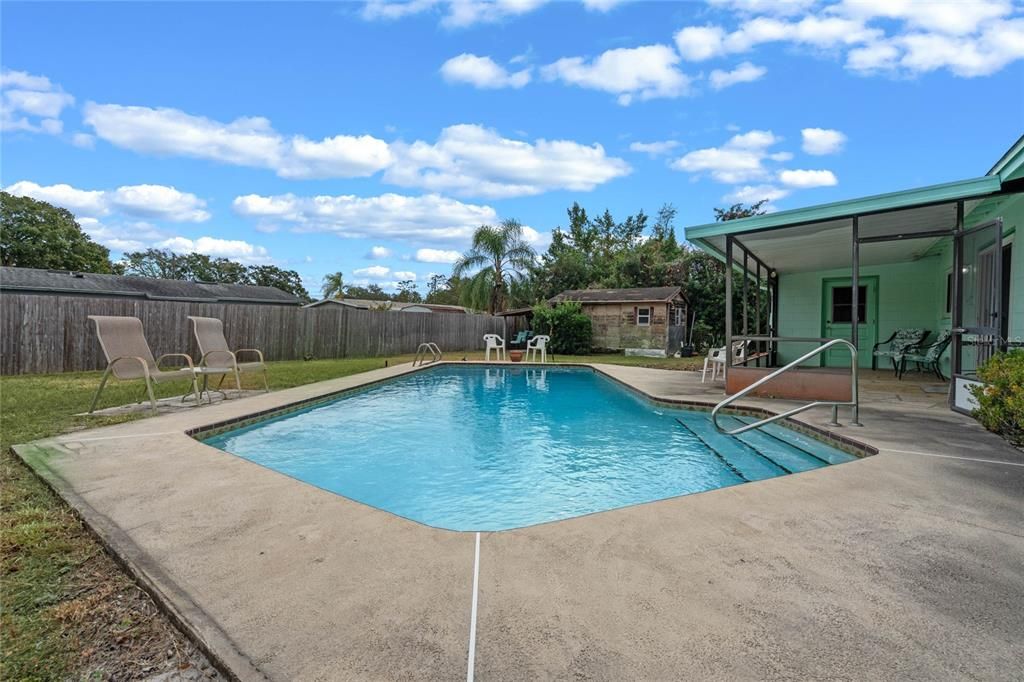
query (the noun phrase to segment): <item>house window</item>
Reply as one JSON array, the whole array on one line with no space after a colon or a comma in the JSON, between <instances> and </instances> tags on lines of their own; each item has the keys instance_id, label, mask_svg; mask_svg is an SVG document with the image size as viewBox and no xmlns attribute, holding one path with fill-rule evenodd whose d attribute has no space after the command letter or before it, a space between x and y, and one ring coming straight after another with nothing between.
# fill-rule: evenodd
<instances>
[{"instance_id":1,"label":"house window","mask_svg":"<svg viewBox=\"0 0 1024 682\"><path fill-rule=\"evenodd\" d=\"M684 308L680 306L672 308L673 316L673 326L680 326L684 324Z\"/></svg>"},{"instance_id":2,"label":"house window","mask_svg":"<svg viewBox=\"0 0 1024 682\"><path fill-rule=\"evenodd\" d=\"M837 286L832 289L832 323L852 323L853 319L852 296L852 286ZM867 286L858 286L858 323L864 323L866 318L866 308Z\"/></svg>"},{"instance_id":3,"label":"house window","mask_svg":"<svg viewBox=\"0 0 1024 682\"><path fill-rule=\"evenodd\" d=\"M653 308L647 307L637 308L636 321L638 326L650 326L653 313Z\"/></svg>"}]
</instances>

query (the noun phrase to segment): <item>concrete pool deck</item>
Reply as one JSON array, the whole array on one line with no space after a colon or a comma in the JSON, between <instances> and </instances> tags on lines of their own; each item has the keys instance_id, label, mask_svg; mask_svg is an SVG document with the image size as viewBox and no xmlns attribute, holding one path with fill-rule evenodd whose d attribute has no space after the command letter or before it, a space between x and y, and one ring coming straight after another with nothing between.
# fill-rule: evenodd
<instances>
[{"instance_id":1,"label":"concrete pool deck","mask_svg":"<svg viewBox=\"0 0 1024 682\"><path fill-rule=\"evenodd\" d=\"M18 446L18 453L75 507L119 557L224 667L240 679L465 679L470 646L475 567L478 571L474 662L476 679L709 679L819 678L1014 679L1024 663L1024 455L972 421L942 408L944 395L892 396L888 388L863 386L862 427L837 431L879 449L879 455L823 469L511 531L475 534L429 528L319 489L197 442L184 432L412 371L405 365ZM722 388L700 383L697 373L601 365L597 369L652 396L717 403ZM801 415L808 425L825 425L826 409ZM752 400L740 404L780 410L783 403Z\"/></svg>"}]
</instances>

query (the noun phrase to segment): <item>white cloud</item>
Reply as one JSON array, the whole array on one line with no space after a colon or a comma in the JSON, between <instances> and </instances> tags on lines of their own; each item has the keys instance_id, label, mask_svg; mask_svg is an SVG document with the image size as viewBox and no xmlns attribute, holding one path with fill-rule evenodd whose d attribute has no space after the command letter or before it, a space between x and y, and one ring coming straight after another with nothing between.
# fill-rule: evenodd
<instances>
[{"instance_id":1,"label":"white cloud","mask_svg":"<svg viewBox=\"0 0 1024 682\"><path fill-rule=\"evenodd\" d=\"M384 169L383 181L405 187L419 187L432 191L452 191L464 196L504 197L530 195L558 189L585 191L632 171L624 160L608 157L599 143L590 146L567 140L537 140L533 143L503 138L496 132L471 123L445 127L436 143L396 141L390 144L367 135L359 136L338 135L316 142L299 135L286 139L274 130L266 118L241 118L227 124L177 110L90 103L85 106L85 122L94 128L97 136L113 144L142 153L195 157L245 166L268 168L287 178L362 177Z\"/></svg>"},{"instance_id":2,"label":"white cloud","mask_svg":"<svg viewBox=\"0 0 1024 682\"><path fill-rule=\"evenodd\" d=\"M367 0L362 11L363 18L369 20L395 20L426 11L433 8L439 4L439 0L410 0L401 2L393 0Z\"/></svg>"},{"instance_id":3,"label":"white cloud","mask_svg":"<svg viewBox=\"0 0 1024 682\"><path fill-rule=\"evenodd\" d=\"M383 246L373 246L365 256L365 258L372 260L377 260L392 257L392 250Z\"/></svg>"},{"instance_id":4,"label":"white cloud","mask_svg":"<svg viewBox=\"0 0 1024 682\"><path fill-rule=\"evenodd\" d=\"M75 133L72 137L72 144L83 149L93 149L95 145L95 137L86 133Z\"/></svg>"},{"instance_id":5,"label":"white cloud","mask_svg":"<svg viewBox=\"0 0 1024 682\"><path fill-rule=\"evenodd\" d=\"M369 266L365 268L356 269L352 272L356 276L371 279L380 280L384 280L392 278L392 273L389 267L376 265L374 266Z\"/></svg>"},{"instance_id":6,"label":"white cloud","mask_svg":"<svg viewBox=\"0 0 1024 682\"><path fill-rule=\"evenodd\" d=\"M708 0L708 4L721 9L729 9L744 14L769 14L783 16L803 13L803 12L816 4L818 0Z\"/></svg>"},{"instance_id":7,"label":"white cloud","mask_svg":"<svg viewBox=\"0 0 1024 682\"><path fill-rule=\"evenodd\" d=\"M534 195L553 190L589 191L599 185L632 172L625 160L607 156L603 147L597 143L590 146L567 140L536 140L532 143L502 137L494 130L471 124L446 127L435 144L417 141L411 144L395 143L391 146L398 160L383 174L386 182L406 187L419 187L432 192L451 192L461 196L506 197Z\"/></svg>"},{"instance_id":8,"label":"white cloud","mask_svg":"<svg viewBox=\"0 0 1024 682\"><path fill-rule=\"evenodd\" d=\"M985 76L995 73L1011 63L1024 58L1024 18L994 23L988 26L977 36L957 36L938 33L913 33L871 43L863 47L849 52L847 56L847 68L865 74L881 72L912 76L946 68L955 75L967 78Z\"/></svg>"},{"instance_id":9,"label":"white cloud","mask_svg":"<svg viewBox=\"0 0 1024 682\"><path fill-rule=\"evenodd\" d=\"M663 155L668 153L679 145L678 141L670 140L643 143L642 142L635 142L631 143L629 149L634 152L645 153L653 157Z\"/></svg>"},{"instance_id":10,"label":"white cloud","mask_svg":"<svg viewBox=\"0 0 1024 682\"><path fill-rule=\"evenodd\" d=\"M450 83L467 83L478 88L490 89L507 88L520 88L526 85L531 79L530 68L511 73L488 57L482 57L467 53L463 53L446 61L440 69L443 78Z\"/></svg>"},{"instance_id":11,"label":"white cloud","mask_svg":"<svg viewBox=\"0 0 1024 682\"><path fill-rule=\"evenodd\" d=\"M146 184L145 185L123 186L108 194L111 207L127 214L177 222L204 222L212 216L205 209L205 202L193 194L181 192L174 187Z\"/></svg>"},{"instance_id":12,"label":"white cloud","mask_svg":"<svg viewBox=\"0 0 1024 682\"><path fill-rule=\"evenodd\" d=\"M767 43L780 42L807 48L812 54L845 55L845 68L863 75L879 73L907 77L944 69L960 77L969 78L989 75L1024 57L1024 21L1019 3L1016 7L1010 0L841 0L813 9L812 1L776 2L769 0L711 0L720 9L731 11L739 18L736 28L730 32L721 25L688 26L675 33L677 48L684 59L694 61L747 52Z\"/></svg>"},{"instance_id":13,"label":"white cloud","mask_svg":"<svg viewBox=\"0 0 1024 682\"><path fill-rule=\"evenodd\" d=\"M839 182L833 172L829 170L781 170L778 175L778 180L787 186L797 188L810 188L835 185Z\"/></svg>"},{"instance_id":14,"label":"white cloud","mask_svg":"<svg viewBox=\"0 0 1024 682\"><path fill-rule=\"evenodd\" d=\"M546 80L558 80L571 85L608 92L618 95L617 102L622 105L628 105L635 99L674 98L688 93L691 79L677 68L680 58L676 51L669 46L656 44L632 48L620 48L608 50L589 62L582 57L563 58L542 68L541 73Z\"/></svg>"},{"instance_id":15,"label":"white cloud","mask_svg":"<svg viewBox=\"0 0 1024 682\"><path fill-rule=\"evenodd\" d=\"M735 188L733 191L723 196L723 200L731 203L737 203L752 204L764 200L772 202L790 195L790 190L767 184L761 185L747 185Z\"/></svg>"},{"instance_id":16,"label":"white cloud","mask_svg":"<svg viewBox=\"0 0 1024 682\"><path fill-rule=\"evenodd\" d=\"M400 281L405 280L409 280L416 281L418 277L416 273L412 271L395 271L393 274L396 279Z\"/></svg>"},{"instance_id":17,"label":"white cloud","mask_svg":"<svg viewBox=\"0 0 1024 682\"><path fill-rule=\"evenodd\" d=\"M113 250L123 252L138 251L154 246L156 242L167 239L168 235L153 225L143 221L132 221L128 222L118 221L111 223L101 221L95 218L87 217L77 217L78 221L83 230L94 240Z\"/></svg>"},{"instance_id":18,"label":"white cloud","mask_svg":"<svg viewBox=\"0 0 1024 682\"><path fill-rule=\"evenodd\" d=\"M929 0L925 2L918 0L844 0L835 7L837 12L861 21L883 19L904 20L911 28L953 35L966 35L976 32L984 23L1010 15L1014 9L1010 1L1004 0Z\"/></svg>"},{"instance_id":19,"label":"white cloud","mask_svg":"<svg viewBox=\"0 0 1024 682\"><path fill-rule=\"evenodd\" d=\"M691 61L703 61L720 55L724 53L723 41L725 36L725 30L718 26L690 26L682 29L676 33L674 37L678 51L684 59Z\"/></svg>"},{"instance_id":20,"label":"white cloud","mask_svg":"<svg viewBox=\"0 0 1024 682\"><path fill-rule=\"evenodd\" d=\"M22 131L58 135L63 132L63 123L59 118L63 110L74 103L74 97L66 93L44 76L38 76L19 71L2 71L0 77L0 131Z\"/></svg>"},{"instance_id":21,"label":"white cloud","mask_svg":"<svg viewBox=\"0 0 1024 682\"><path fill-rule=\"evenodd\" d=\"M7 88L40 91L48 91L53 89L54 87L50 80L44 76L37 76L29 74L25 72L5 70L0 73L0 88Z\"/></svg>"},{"instance_id":22,"label":"white cloud","mask_svg":"<svg viewBox=\"0 0 1024 682\"><path fill-rule=\"evenodd\" d=\"M123 186L111 191L78 189L67 184L44 186L28 181L20 181L7 187L6 191L17 196L27 196L66 208L79 217L102 217L117 211L125 215L178 222L204 222L212 216L205 210L205 201L190 193L182 192L173 187L158 185L145 185Z\"/></svg>"},{"instance_id":23,"label":"white cloud","mask_svg":"<svg viewBox=\"0 0 1024 682\"><path fill-rule=\"evenodd\" d=\"M269 120L261 117L245 117L226 123L168 108L156 108L90 103L85 104L83 120L95 130L96 136L120 147L143 153L193 157L237 165L274 169L283 178L358 177L370 175L387 166L392 160L387 143L368 135L357 136L339 135L314 141L298 135L287 139L272 128Z\"/></svg>"},{"instance_id":24,"label":"white cloud","mask_svg":"<svg viewBox=\"0 0 1024 682\"><path fill-rule=\"evenodd\" d=\"M168 239L158 243L156 247L170 250L179 253L198 253L210 256L227 258L249 264L269 263L271 260L267 251L264 247L251 244L242 240L233 240L204 236L194 240L181 236Z\"/></svg>"},{"instance_id":25,"label":"white cloud","mask_svg":"<svg viewBox=\"0 0 1024 682\"><path fill-rule=\"evenodd\" d=\"M709 77L709 81L712 87L716 90L720 90L735 84L747 82L752 82L758 80L767 73L767 69L763 67L755 65L748 61L740 64L731 71L727 71L716 69L711 72Z\"/></svg>"},{"instance_id":26,"label":"white cloud","mask_svg":"<svg viewBox=\"0 0 1024 682\"><path fill-rule=\"evenodd\" d=\"M444 9L441 24L447 28L465 28L482 23L494 23L507 18L529 13L544 4L548 0L449 0L445 2L438 0L411 0L407 2L395 0L367 0L362 11L363 18L369 20L396 20L434 9Z\"/></svg>"},{"instance_id":27,"label":"white cloud","mask_svg":"<svg viewBox=\"0 0 1024 682\"><path fill-rule=\"evenodd\" d=\"M42 186L30 181L20 181L6 187L5 191L16 196L26 196L67 209L77 216L97 217L107 215L110 210L105 192L98 190L82 190L63 183L47 186Z\"/></svg>"},{"instance_id":28,"label":"white cloud","mask_svg":"<svg viewBox=\"0 0 1024 682\"><path fill-rule=\"evenodd\" d=\"M825 155L840 152L847 139L846 135L836 129L806 128L801 130L802 140L802 148L806 153L814 155Z\"/></svg>"},{"instance_id":29,"label":"white cloud","mask_svg":"<svg viewBox=\"0 0 1024 682\"><path fill-rule=\"evenodd\" d=\"M601 12L607 12L619 5L630 0L581 0L583 5L587 10Z\"/></svg>"},{"instance_id":30,"label":"white cloud","mask_svg":"<svg viewBox=\"0 0 1024 682\"><path fill-rule=\"evenodd\" d=\"M326 232L352 238L383 238L433 243L440 242L465 242L478 225L497 221L497 213L489 206L468 204L434 194L413 197L391 194L369 197L360 197L351 195L302 197L291 194L272 196L249 195L236 197L232 208L240 215L260 220L267 219L290 225L293 230L301 232Z\"/></svg>"},{"instance_id":31,"label":"white cloud","mask_svg":"<svg viewBox=\"0 0 1024 682\"><path fill-rule=\"evenodd\" d=\"M725 183L736 183L767 178L767 172L763 165L763 160L769 155L768 148L780 141L771 131L754 130L743 134L736 134L722 146L702 149L690 152L675 160L670 166L674 169L694 173L708 172L715 180Z\"/></svg>"},{"instance_id":32,"label":"white cloud","mask_svg":"<svg viewBox=\"0 0 1024 682\"><path fill-rule=\"evenodd\" d=\"M416 251L415 260L424 263L431 263L450 264L456 262L461 256L460 252L455 250L446 250L427 248L421 248Z\"/></svg>"},{"instance_id":33,"label":"white cloud","mask_svg":"<svg viewBox=\"0 0 1024 682\"><path fill-rule=\"evenodd\" d=\"M286 178L325 178L369 176L388 166L393 160L389 145L384 141L369 135L355 136L338 135L319 141L313 141L297 135L290 142L290 150L277 170L279 175Z\"/></svg>"}]
</instances>

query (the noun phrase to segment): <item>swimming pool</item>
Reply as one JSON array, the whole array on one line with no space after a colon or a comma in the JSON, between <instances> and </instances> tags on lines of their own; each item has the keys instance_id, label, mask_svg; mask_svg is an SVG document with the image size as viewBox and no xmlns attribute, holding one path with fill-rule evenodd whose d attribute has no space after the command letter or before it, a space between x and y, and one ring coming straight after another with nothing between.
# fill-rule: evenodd
<instances>
[{"instance_id":1,"label":"swimming pool","mask_svg":"<svg viewBox=\"0 0 1024 682\"><path fill-rule=\"evenodd\" d=\"M777 424L732 438L715 432L708 413L670 408L647 401L590 368L545 368L442 365L360 390L327 402L204 439L207 444L340 495L431 526L460 531L505 530L804 471L856 459L851 455ZM731 425L750 418L726 416L721 423Z\"/></svg>"}]
</instances>

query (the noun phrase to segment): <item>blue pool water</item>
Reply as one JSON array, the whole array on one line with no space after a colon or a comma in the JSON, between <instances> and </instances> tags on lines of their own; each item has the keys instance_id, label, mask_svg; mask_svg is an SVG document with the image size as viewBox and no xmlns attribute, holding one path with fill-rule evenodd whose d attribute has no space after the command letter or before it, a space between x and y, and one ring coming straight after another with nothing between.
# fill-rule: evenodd
<instances>
[{"instance_id":1,"label":"blue pool water","mask_svg":"<svg viewBox=\"0 0 1024 682\"><path fill-rule=\"evenodd\" d=\"M807 470L855 459L850 455L779 425L733 438L716 433L707 413L673 409L651 403L589 369L547 369L442 366L377 385L320 405L206 439L206 443L272 469L352 499L428 525L455 530L504 530ZM736 426L738 418L729 416L723 422Z\"/></svg>"}]
</instances>

